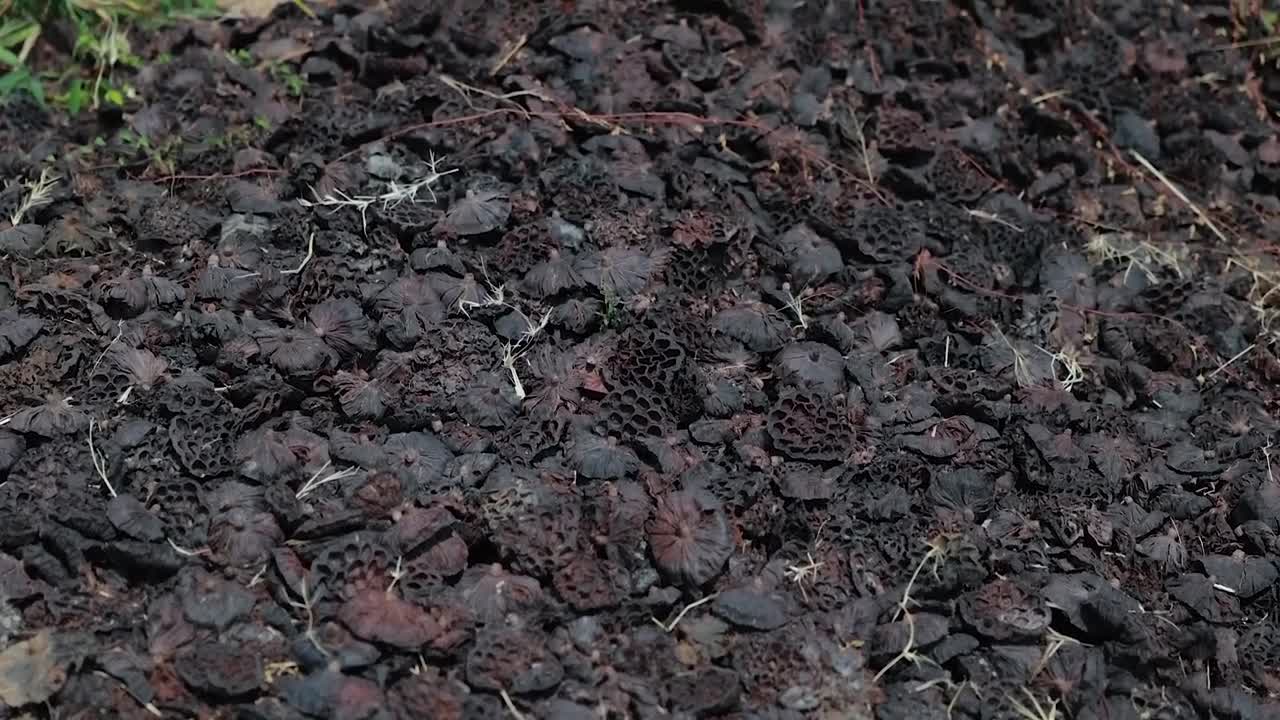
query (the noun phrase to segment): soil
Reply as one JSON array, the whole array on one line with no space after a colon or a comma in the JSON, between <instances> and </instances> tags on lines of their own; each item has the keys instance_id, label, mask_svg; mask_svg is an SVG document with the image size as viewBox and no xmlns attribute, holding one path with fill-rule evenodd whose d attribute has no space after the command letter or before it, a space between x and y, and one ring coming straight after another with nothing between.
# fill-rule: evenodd
<instances>
[{"instance_id":1,"label":"soil","mask_svg":"<svg viewBox=\"0 0 1280 720\"><path fill-rule=\"evenodd\" d=\"M0 718L1022 718L1026 720L1280 717L1280 485L1274 476L1280 153L1275 13L1247 2L854 2L503 0L319 7L315 18L288 2L267 18L191 23L132 39L142 58L125 105L71 118L15 95L0 113L0 174L17 181L0 194L0 426Z\"/></svg>"}]
</instances>

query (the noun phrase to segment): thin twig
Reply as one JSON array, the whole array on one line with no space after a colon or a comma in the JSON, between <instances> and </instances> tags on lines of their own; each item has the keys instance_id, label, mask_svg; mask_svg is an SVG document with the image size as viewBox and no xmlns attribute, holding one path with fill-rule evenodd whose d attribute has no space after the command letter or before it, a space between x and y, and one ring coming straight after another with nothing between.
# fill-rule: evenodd
<instances>
[{"instance_id":1,"label":"thin twig","mask_svg":"<svg viewBox=\"0 0 1280 720\"><path fill-rule=\"evenodd\" d=\"M1084 381L1085 377L1084 370L1079 361L1079 352L1069 345L1058 352L1052 352L1044 347L1035 346L1042 352L1050 358L1050 364L1055 380L1063 391L1070 392L1074 386ZM1057 363L1062 364L1066 371L1066 377L1059 379L1057 375Z\"/></svg>"},{"instance_id":2,"label":"thin twig","mask_svg":"<svg viewBox=\"0 0 1280 720\"><path fill-rule=\"evenodd\" d=\"M1164 616L1170 613L1168 611L1154 610L1150 611L1146 610L1142 605L1139 605L1139 610L1129 610L1129 614L1139 614L1151 617L1166 624L1175 631L1180 631L1181 627L1176 623Z\"/></svg>"},{"instance_id":3,"label":"thin twig","mask_svg":"<svg viewBox=\"0 0 1280 720\"><path fill-rule=\"evenodd\" d=\"M256 175L285 175L285 170L270 168L253 168L232 173L194 174L175 174L159 176L151 178L152 182L160 184L181 181L201 181L206 182L231 179ZM91 170L105 170L115 168L115 164L106 166L89 168Z\"/></svg>"},{"instance_id":4,"label":"thin twig","mask_svg":"<svg viewBox=\"0 0 1280 720\"><path fill-rule=\"evenodd\" d=\"M1062 634L1054 630L1050 629L1047 638L1049 642L1041 657L1031 671L1029 677L1033 679L1046 669L1048 665L1061 649L1069 643L1084 646L1084 644L1074 638Z\"/></svg>"}]
</instances>

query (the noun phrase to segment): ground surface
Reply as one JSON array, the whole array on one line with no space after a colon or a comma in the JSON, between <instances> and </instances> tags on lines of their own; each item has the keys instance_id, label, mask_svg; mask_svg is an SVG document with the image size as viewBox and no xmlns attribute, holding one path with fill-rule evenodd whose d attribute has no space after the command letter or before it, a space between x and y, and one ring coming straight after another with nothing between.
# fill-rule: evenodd
<instances>
[{"instance_id":1,"label":"ground surface","mask_svg":"<svg viewBox=\"0 0 1280 720\"><path fill-rule=\"evenodd\" d=\"M125 108L69 117L15 95L0 112L0 174L15 181L0 197L0 455L0 717L479 718L1275 718L1280 685L1277 572L1280 487L1270 471L1279 364L1273 326L1280 151L1274 17L1255 4L1120 2L621 2L501 2L304 13L290 3L266 20L183 25L133 40L144 63Z\"/></svg>"}]
</instances>

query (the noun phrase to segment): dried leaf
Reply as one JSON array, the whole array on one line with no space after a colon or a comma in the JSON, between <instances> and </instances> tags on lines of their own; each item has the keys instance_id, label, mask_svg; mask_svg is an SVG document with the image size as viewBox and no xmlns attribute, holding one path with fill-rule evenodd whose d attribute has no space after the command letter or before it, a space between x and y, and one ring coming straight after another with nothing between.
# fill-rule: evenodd
<instances>
[{"instance_id":1,"label":"dried leaf","mask_svg":"<svg viewBox=\"0 0 1280 720\"><path fill-rule=\"evenodd\" d=\"M1139 455L1137 448L1126 438L1122 436L1109 437L1102 434L1095 434L1086 438L1083 444L1093 465L1109 483L1117 483L1125 480L1135 469Z\"/></svg>"},{"instance_id":2,"label":"dried leaf","mask_svg":"<svg viewBox=\"0 0 1280 720\"><path fill-rule=\"evenodd\" d=\"M370 589L359 594L342 606L338 616L354 635L363 639L389 645L400 649L418 651L440 635L442 630L426 611L393 595Z\"/></svg>"},{"instance_id":3,"label":"dried leaf","mask_svg":"<svg viewBox=\"0 0 1280 720\"><path fill-rule=\"evenodd\" d=\"M49 631L45 629L29 640L12 645L0 654L0 701L13 708L46 702L63 687L67 679L67 664L54 651L54 643Z\"/></svg>"},{"instance_id":4,"label":"dried leaf","mask_svg":"<svg viewBox=\"0 0 1280 720\"><path fill-rule=\"evenodd\" d=\"M217 0L216 6L224 12L223 19L245 18L256 19L269 17L276 6L296 1L294 0Z\"/></svg>"}]
</instances>

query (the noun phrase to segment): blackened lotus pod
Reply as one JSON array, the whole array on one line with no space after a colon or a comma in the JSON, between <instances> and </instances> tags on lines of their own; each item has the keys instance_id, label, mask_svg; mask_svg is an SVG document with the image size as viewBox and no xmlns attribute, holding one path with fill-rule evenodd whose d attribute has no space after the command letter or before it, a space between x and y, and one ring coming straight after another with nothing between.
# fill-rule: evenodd
<instances>
[{"instance_id":1,"label":"blackened lotus pod","mask_svg":"<svg viewBox=\"0 0 1280 720\"><path fill-rule=\"evenodd\" d=\"M491 190L468 190L465 197L454 204L442 221L443 228L455 234L464 236L485 234L504 227L509 219L512 207L509 196L499 191Z\"/></svg>"},{"instance_id":2,"label":"blackened lotus pod","mask_svg":"<svg viewBox=\"0 0 1280 720\"><path fill-rule=\"evenodd\" d=\"M684 585L700 587L718 576L735 548L728 521L718 500L705 491L677 491L658 498L656 513L647 526L648 539L657 568L674 581Z\"/></svg>"}]
</instances>

